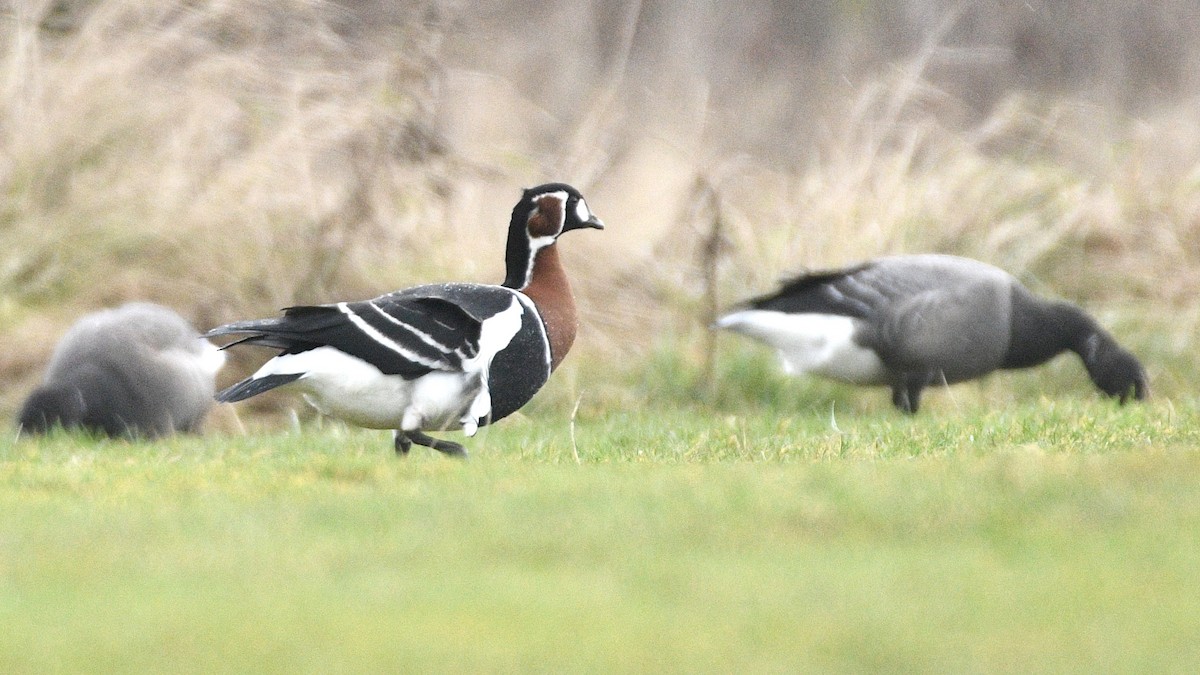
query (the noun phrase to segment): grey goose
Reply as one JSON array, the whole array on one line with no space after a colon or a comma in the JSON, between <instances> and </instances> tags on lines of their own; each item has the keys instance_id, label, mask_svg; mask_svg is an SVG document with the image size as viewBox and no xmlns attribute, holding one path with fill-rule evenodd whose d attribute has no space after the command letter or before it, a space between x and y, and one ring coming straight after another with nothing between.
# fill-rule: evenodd
<instances>
[{"instance_id":1,"label":"grey goose","mask_svg":"<svg viewBox=\"0 0 1200 675\"><path fill-rule=\"evenodd\" d=\"M806 373L855 384L890 386L893 404L902 411L916 413L925 386L971 380L996 370L1034 367L1067 350L1078 354L1097 389L1123 403L1150 395L1144 367L1090 316L1075 304L1038 297L1005 271L977 260L947 255L923 254L883 257L843 269L803 274L782 284L776 292L751 299L717 319L714 326L748 336L777 348L787 373Z\"/></svg>"},{"instance_id":2,"label":"grey goose","mask_svg":"<svg viewBox=\"0 0 1200 675\"><path fill-rule=\"evenodd\" d=\"M55 427L83 430L112 437L155 438L178 432L196 432L212 403L215 377L226 356L199 335L198 331L171 309L153 303L137 302L83 316L69 329L56 346L41 385L27 397L17 419L22 433L44 433Z\"/></svg>"},{"instance_id":3,"label":"grey goose","mask_svg":"<svg viewBox=\"0 0 1200 675\"><path fill-rule=\"evenodd\" d=\"M574 298L556 246L558 236L575 229L604 227L575 188L562 183L549 183L525 190L512 212L507 241L505 281L499 285L471 283L437 283L400 290L369 300L287 308L281 317L232 323L210 330L205 337L236 335L243 336L224 347L247 343L281 350L254 374L217 394L219 402L239 401L283 385L297 390L320 412L361 427L394 430L395 452L405 455L414 443L454 456L467 455L462 444L431 437L426 431L460 430L470 437L482 426L504 418L524 406L542 386L573 345L578 323Z\"/></svg>"}]
</instances>

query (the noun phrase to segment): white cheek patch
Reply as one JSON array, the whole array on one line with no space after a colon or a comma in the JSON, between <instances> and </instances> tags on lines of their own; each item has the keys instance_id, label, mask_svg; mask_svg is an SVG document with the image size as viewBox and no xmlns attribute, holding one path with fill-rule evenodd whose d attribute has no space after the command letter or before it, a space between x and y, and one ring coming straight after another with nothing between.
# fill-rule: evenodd
<instances>
[{"instance_id":1,"label":"white cheek patch","mask_svg":"<svg viewBox=\"0 0 1200 675\"><path fill-rule=\"evenodd\" d=\"M591 217L591 213L584 199L580 198L576 205L576 216L580 222L585 222Z\"/></svg>"}]
</instances>

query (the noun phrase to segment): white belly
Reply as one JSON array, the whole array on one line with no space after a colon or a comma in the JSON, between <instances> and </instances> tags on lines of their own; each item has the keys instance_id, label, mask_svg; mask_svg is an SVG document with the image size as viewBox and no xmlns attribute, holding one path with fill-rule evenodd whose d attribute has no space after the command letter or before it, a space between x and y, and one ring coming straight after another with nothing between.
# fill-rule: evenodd
<instances>
[{"instance_id":1,"label":"white belly","mask_svg":"<svg viewBox=\"0 0 1200 675\"><path fill-rule=\"evenodd\" d=\"M321 347L298 354L278 356L265 364L254 376L290 373L303 373L302 377L289 386L304 393L306 401L323 414L366 428L416 430L462 429L469 408L481 391L480 374L433 372L409 381L397 375L385 375L369 363L330 347ZM467 425L473 431L473 418Z\"/></svg>"},{"instance_id":2,"label":"white belly","mask_svg":"<svg viewBox=\"0 0 1200 675\"><path fill-rule=\"evenodd\" d=\"M883 384L888 381L886 368L875 352L854 342L855 319L846 316L810 313L796 314L763 310L744 310L721 317L716 323L717 327L746 335L774 347L779 353L785 371L791 374L806 373L857 384Z\"/></svg>"}]
</instances>

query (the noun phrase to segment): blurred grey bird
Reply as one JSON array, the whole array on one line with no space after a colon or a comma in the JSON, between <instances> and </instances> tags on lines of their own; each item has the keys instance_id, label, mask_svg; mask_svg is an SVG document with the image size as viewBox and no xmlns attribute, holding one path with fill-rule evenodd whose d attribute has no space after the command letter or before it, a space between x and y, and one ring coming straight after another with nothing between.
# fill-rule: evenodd
<instances>
[{"instance_id":1,"label":"blurred grey bird","mask_svg":"<svg viewBox=\"0 0 1200 675\"><path fill-rule=\"evenodd\" d=\"M137 302L86 315L72 326L56 346L42 384L28 396L17 419L23 433L44 433L55 427L81 429L111 437L154 438L178 432L196 432L213 401L216 373L225 362L225 355L203 337L186 320L168 308L151 303Z\"/></svg>"}]
</instances>

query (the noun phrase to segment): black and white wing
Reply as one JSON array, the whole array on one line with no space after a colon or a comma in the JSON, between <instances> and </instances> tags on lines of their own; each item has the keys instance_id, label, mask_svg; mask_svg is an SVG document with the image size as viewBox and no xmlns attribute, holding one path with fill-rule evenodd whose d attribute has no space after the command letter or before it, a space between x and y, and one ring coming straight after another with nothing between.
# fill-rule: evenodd
<instances>
[{"instance_id":1,"label":"black and white wing","mask_svg":"<svg viewBox=\"0 0 1200 675\"><path fill-rule=\"evenodd\" d=\"M299 354L328 346L371 365L383 375L396 375L410 381L436 371L458 373L478 366L472 362L479 357L485 322L511 308L515 301L512 291L494 286L470 284L440 284L412 288L364 301L286 308L282 317L231 323L209 331L205 337L232 335L244 336L223 348L239 344L259 345L280 350L280 356ZM248 380L222 392L219 398L225 401L241 400L296 379L296 373Z\"/></svg>"}]
</instances>

